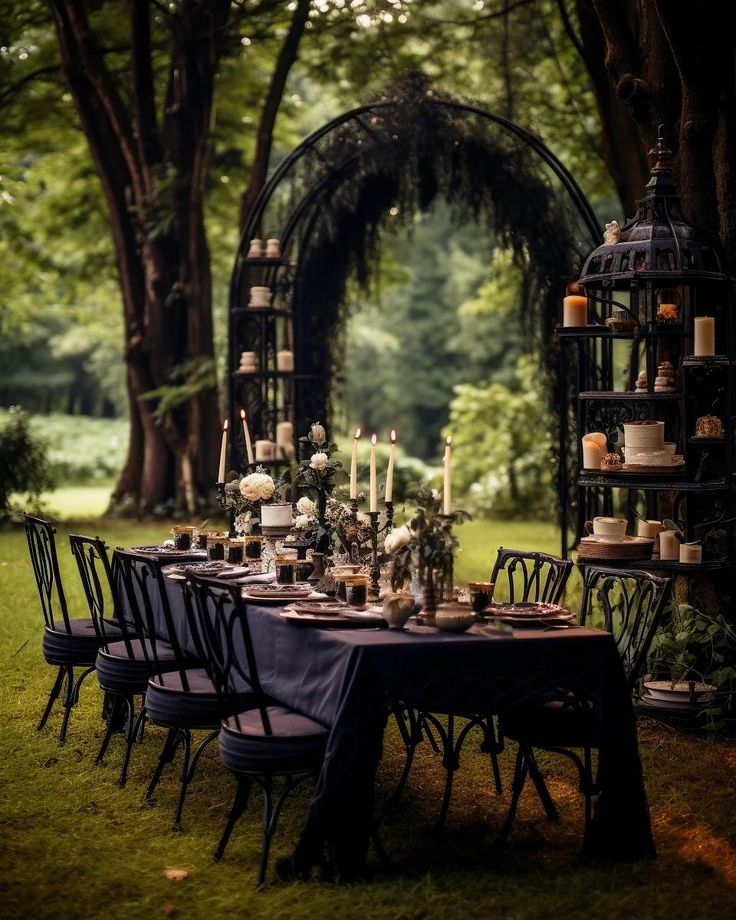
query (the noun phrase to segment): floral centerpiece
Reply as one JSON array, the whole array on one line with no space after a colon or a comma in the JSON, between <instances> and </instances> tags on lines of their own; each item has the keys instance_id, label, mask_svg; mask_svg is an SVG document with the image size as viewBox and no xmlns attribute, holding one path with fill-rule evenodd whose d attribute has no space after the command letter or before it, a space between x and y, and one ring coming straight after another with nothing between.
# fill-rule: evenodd
<instances>
[{"instance_id":1,"label":"floral centerpiece","mask_svg":"<svg viewBox=\"0 0 736 920\"><path fill-rule=\"evenodd\" d=\"M467 513L459 510L447 515L442 512L442 495L436 491L425 488L416 493L417 506L410 520L387 534L384 541L384 550L391 558L391 582L393 590L400 590L415 579L421 589L424 614L432 618L439 602L450 597L451 592L454 555L459 543L453 529L454 525L471 519Z\"/></svg>"},{"instance_id":2,"label":"floral centerpiece","mask_svg":"<svg viewBox=\"0 0 736 920\"><path fill-rule=\"evenodd\" d=\"M285 483L280 478L277 482L263 466L258 465L254 471L243 476L234 472L230 474L218 502L220 507L234 516L233 525L235 532L241 535L251 533L258 524L261 506L271 502L278 497L278 493Z\"/></svg>"},{"instance_id":3,"label":"floral centerpiece","mask_svg":"<svg viewBox=\"0 0 736 920\"><path fill-rule=\"evenodd\" d=\"M296 503L297 516L294 521L292 533L295 539L305 542L309 542L322 549L328 548L331 528L327 515L328 500L334 489L342 464L331 455L338 449L337 445L329 443L324 426L317 422L311 425L309 433L299 439L301 457L299 467L292 484L293 494L302 493Z\"/></svg>"}]
</instances>

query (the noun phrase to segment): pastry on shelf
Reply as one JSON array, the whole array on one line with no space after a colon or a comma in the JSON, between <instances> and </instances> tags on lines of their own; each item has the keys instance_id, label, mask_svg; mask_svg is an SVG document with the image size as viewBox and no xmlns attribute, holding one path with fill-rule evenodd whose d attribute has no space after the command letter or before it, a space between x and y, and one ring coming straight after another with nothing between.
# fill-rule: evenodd
<instances>
[{"instance_id":1,"label":"pastry on shelf","mask_svg":"<svg viewBox=\"0 0 736 920\"><path fill-rule=\"evenodd\" d=\"M602 457L601 464L601 472L619 472L622 468L622 461L620 455L615 452L609 452Z\"/></svg>"},{"instance_id":2,"label":"pastry on shelf","mask_svg":"<svg viewBox=\"0 0 736 920\"><path fill-rule=\"evenodd\" d=\"M724 437L724 428L723 423L720 418L714 415L707 415L698 418L696 422L695 435L696 438L717 438L719 439Z\"/></svg>"}]
</instances>

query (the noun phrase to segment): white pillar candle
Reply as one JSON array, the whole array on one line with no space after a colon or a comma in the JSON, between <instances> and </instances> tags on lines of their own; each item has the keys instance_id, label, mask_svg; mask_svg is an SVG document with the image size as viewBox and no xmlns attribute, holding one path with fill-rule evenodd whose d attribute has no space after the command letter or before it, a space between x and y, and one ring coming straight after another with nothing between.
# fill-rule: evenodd
<instances>
[{"instance_id":1,"label":"white pillar candle","mask_svg":"<svg viewBox=\"0 0 736 920\"><path fill-rule=\"evenodd\" d=\"M591 439L583 438L582 444L583 456L583 465L584 469L593 470L600 470L602 460L604 453L597 441Z\"/></svg>"},{"instance_id":2,"label":"white pillar candle","mask_svg":"<svg viewBox=\"0 0 736 920\"><path fill-rule=\"evenodd\" d=\"M277 370L281 372L293 372L294 368L294 356L292 351L288 350L282 350L277 353Z\"/></svg>"},{"instance_id":3,"label":"white pillar candle","mask_svg":"<svg viewBox=\"0 0 736 920\"><path fill-rule=\"evenodd\" d=\"M225 479L226 456L227 450L227 440L228 420L226 419L223 424L223 429L222 436L220 457L218 475L218 483L223 483Z\"/></svg>"},{"instance_id":4,"label":"white pillar candle","mask_svg":"<svg viewBox=\"0 0 736 920\"><path fill-rule=\"evenodd\" d=\"M568 327L579 327L587 325L587 297L579 295L568 295L563 300L563 326Z\"/></svg>"},{"instance_id":5,"label":"white pillar candle","mask_svg":"<svg viewBox=\"0 0 736 920\"><path fill-rule=\"evenodd\" d=\"M256 461L268 461L274 459L274 442L265 439L263 440L256 440L255 447L255 457Z\"/></svg>"},{"instance_id":6,"label":"white pillar candle","mask_svg":"<svg viewBox=\"0 0 736 920\"><path fill-rule=\"evenodd\" d=\"M714 317L704 316L702 317L696 317L694 321L694 355L699 356L707 356L715 354L715 321Z\"/></svg>"},{"instance_id":7,"label":"white pillar candle","mask_svg":"<svg viewBox=\"0 0 736 920\"><path fill-rule=\"evenodd\" d=\"M443 513L450 516L451 510L451 448L452 438L448 436L446 442L444 457L444 474L443 497Z\"/></svg>"},{"instance_id":8,"label":"white pillar candle","mask_svg":"<svg viewBox=\"0 0 736 920\"><path fill-rule=\"evenodd\" d=\"M680 546L676 531L670 530L664 530L659 534L660 548L660 560L672 560L679 561L680 551Z\"/></svg>"},{"instance_id":9,"label":"white pillar candle","mask_svg":"<svg viewBox=\"0 0 736 920\"><path fill-rule=\"evenodd\" d=\"M350 476L350 499L357 499L358 492L357 487L357 458L358 444L361 434L361 429L357 428L354 435L352 450Z\"/></svg>"},{"instance_id":10,"label":"white pillar candle","mask_svg":"<svg viewBox=\"0 0 736 920\"><path fill-rule=\"evenodd\" d=\"M281 257L280 239L276 238L267 239L266 248L266 257L277 259Z\"/></svg>"},{"instance_id":11,"label":"white pillar candle","mask_svg":"<svg viewBox=\"0 0 736 920\"><path fill-rule=\"evenodd\" d=\"M377 482L376 459L376 452L377 436L374 432L371 437L370 462L369 493L369 512L377 512Z\"/></svg>"},{"instance_id":12,"label":"white pillar candle","mask_svg":"<svg viewBox=\"0 0 736 920\"><path fill-rule=\"evenodd\" d=\"M288 460L293 456L294 450L293 442L294 436L293 423L289 421L282 421L277 424L276 429L276 443L279 450Z\"/></svg>"},{"instance_id":13,"label":"white pillar candle","mask_svg":"<svg viewBox=\"0 0 736 920\"><path fill-rule=\"evenodd\" d=\"M394 470L396 446L396 433L393 428L391 432L388 465L386 478L385 495L385 503L392 503Z\"/></svg>"},{"instance_id":14,"label":"white pillar candle","mask_svg":"<svg viewBox=\"0 0 736 920\"><path fill-rule=\"evenodd\" d=\"M241 415L244 438L247 456L247 461L249 465L253 465L254 459L253 451L247 421L245 410L241 409Z\"/></svg>"},{"instance_id":15,"label":"white pillar candle","mask_svg":"<svg viewBox=\"0 0 736 920\"><path fill-rule=\"evenodd\" d=\"M679 562L685 564L698 564L702 562L702 547L700 544L688 543L684 543L680 545L679 552Z\"/></svg>"}]
</instances>

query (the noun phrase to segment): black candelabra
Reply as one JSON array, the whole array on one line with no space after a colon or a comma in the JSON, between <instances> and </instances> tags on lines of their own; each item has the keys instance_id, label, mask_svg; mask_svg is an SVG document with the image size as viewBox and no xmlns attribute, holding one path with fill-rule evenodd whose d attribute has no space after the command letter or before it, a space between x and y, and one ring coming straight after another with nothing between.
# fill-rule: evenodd
<instances>
[{"instance_id":1,"label":"black candelabra","mask_svg":"<svg viewBox=\"0 0 736 920\"><path fill-rule=\"evenodd\" d=\"M369 600L375 602L380 599L379 587L380 571L380 565L378 559L378 538L381 533L388 531L393 527L394 507L393 502L386 501L385 506L385 522L380 524L380 511L369 511L370 527L369 539L370 543L370 581L368 595ZM352 512L357 522L358 510L358 500L355 498L350 500Z\"/></svg>"}]
</instances>

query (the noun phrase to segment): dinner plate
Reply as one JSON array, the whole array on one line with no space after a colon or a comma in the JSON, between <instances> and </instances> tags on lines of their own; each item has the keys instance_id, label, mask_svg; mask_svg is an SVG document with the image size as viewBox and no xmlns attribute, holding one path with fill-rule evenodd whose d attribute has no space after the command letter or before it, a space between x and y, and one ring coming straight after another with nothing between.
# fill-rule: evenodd
<instances>
[{"instance_id":1,"label":"dinner plate","mask_svg":"<svg viewBox=\"0 0 736 920\"><path fill-rule=\"evenodd\" d=\"M183 580L190 571L198 575L205 577L227 579L235 579L243 577L250 573L250 569L245 566L219 561L180 563L164 566L161 571L165 575Z\"/></svg>"},{"instance_id":2,"label":"dinner plate","mask_svg":"<svg viewBox=\"0 0 736 920\"><path fill-rule=\"evenodd\" d=\"M519 618L545 618L565 616L573 616L566 608L556 604L541 602L520 602L518 603L507 603L495 604L483 612L493 617L512 616Z\"/></svg>"},{"instance_id":3,"label":"dinner plate","mask_svg":"<svg viewBox=\"0 0 736 920\"><path fill-rule=\"evenodd\" d=\"M512 626L535 627L542 626L542 627L567 624L574 619L574 614L568 612L567 614L554 616L533 616L525 615L521 616L507 615L494 617L500 621Z\"/></svg>"},{"instance_id":4,"label":"dinner plate","mask_svg":"<svg viewBox=\"0 0 736 920\"><path fill-rule=\"evenodd\" d=\"M667 702L675 702L680 704L689 703L691 698L689 684L684 682L673 683L669 681L644 681L644 688L648 696L655 700ZM700 703L712 699L713 693L718 689L713 685L698 682L694 682L692 698Z\"/></svg>"},{"instance_id":5,"label":"dinner plate","mask_svg":"<svg viewBox=\"0 0 736 920\"><path fill-rule=\"evenodd\" d=\"M280 617L290 623L301 626L336 628L378 628L386 627L387 623L380 614L372 613L361 613L352 611L348 612L344 608L338 613L300 613L290 607L279 612Z\"/></svg>"},{"instance_id":6,"label":"dinner plate","mask_svg":"<svg viewBox=\"0 0 736 920\"><path fill-rule=\"evenodd\" d=\"M191 549L185 550L164 546L135 546L130 548L131 552L143 553L148 555L165 556L174 558L179 557L206 557L206 550L199 550Z\"/></svg>"},{"instance_id":7,"label":"dinner plate","mask_svg":"<svg viewBox=\"0 0 736 920\"><path fill-rule=\"evenodd\" d=\"M273 586L273 590L265 590L269 586L245 585L242 589L241 594L244 600L259 604L276 604L280 605L298 600L304 600L311 595L311 587L297 588L290 586Z\"/></svg>"}]
</instances>

